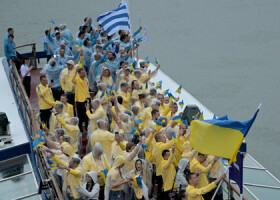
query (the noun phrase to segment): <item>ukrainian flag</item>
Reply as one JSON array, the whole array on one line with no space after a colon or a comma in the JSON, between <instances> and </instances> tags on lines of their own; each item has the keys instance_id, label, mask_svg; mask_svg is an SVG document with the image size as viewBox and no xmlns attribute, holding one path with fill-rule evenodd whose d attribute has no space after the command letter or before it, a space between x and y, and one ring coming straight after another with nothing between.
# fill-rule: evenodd
<instances>
[{"instance_id":1,"label":"ukrainian flag","mask_svg":"<svg viewBox=\"0 0 280 200\"><path fill-rule=\"evenodd\" d=\"M100 99L102 99L103 98L105 94L105 90L102 90L102 95L101 93Z\"/></svg>"},{"instance_id":2,"label":"ukrainian flag","mask_svg":"<svg viewBox=\"0 0 280 200\"><path fill-rule=\"evenodd\" d=\"M138 187L142 189L143 188L142 181L140 176L138 176L133 179L133 180L136 184Z\"/></svg>"},{"instance_id":3,"label":"ukrainian flag","mask_svg":"<svg viewBox=\"0 0 280 200\"><path fill-rule=\"evenodd\" d=\"M159 63L159 61L156 57L155 59L155 64L158 65Z\"/></svg>"},{"instance_id":4,"label":"ukrainian flag","mask_svg":"<svg viewBox=\"0 0 280 200\"><path fill-rule=\"evenodd\" d=\"M50 170L54 170L56 167L56 165L51 161L50 160L47 156L47 162L49 166L50 167L46 169L49 171Z\"/></svg>"},{"instance_id":5,"label":"ukrainian flag","mask_svg":"<svg viewBox=\"0 0 280 200\"><path fill-rule=\"evenodd\" d=\"M140 120L142 119L138 119L135 123L138 125L144 123Z\"/></svg>"},{"instance_id":6,"label":"ukrainian flag","mask_svg":"<svg viewBox=\"0 0 280 200\"><path fill-rule=\"evenodd\" d=\"M162 81L158 81L156 84L156 88L161 89L162 89Z\"/></svg>"},{"instance_id":7,"label":"ukrainian flag","mask_svg":"<svg viewBox=\"0 0 280 200\"><path fill-rule=\"evenodd\" d=\"M181 93L182 85L179 86L179 87L175 92L180 94Z\"/></svg>"},{"instance_id":8,"label":"ukrainian flag","mask_svg":"<svg viewBox=\"0 0 280 200\"><path fill-rule=\"evenodd\" d=\"M179 101L179 104L181 108L182 109L183 109L184 103L183 99L180 103Z\"/></svg>"},{"instance_id":9,"label":"ukrainian flag","mask_svg":"<svg viewBox=\"0 0 280 200\"><path fill-rule=\"evenodd\" d=\"M162 93L164 96L169 93L169 89L166 90Z\"/></svg>"},{"instance_id":10,"label":"ukrainian flag","mask_svg":"<svg viewBox=\"0 0 280 200\"><path fill-rule=\"evenodd\" d=\"M230 159L229 164L236 160L236 156L239 149L243 141L250 129L259 111L259 107L255 114L250 120L242 122L238 121L231 120L227 120L225 117L216 119L208 120L194 120L191 122L190 139L190 144L192 148L201 153L225 158Z\"/></svg>"},{"instance_id":11,"label":"ukrainian flag","mask_svg":"<svg viewBox=\"0 0 280 200\"><path fill-rule=\"evenodd\" d=\"M183 122L182 121L182 116L180 115L176 116L171 120L178 122L180 126Z\"/></svg>"},{"instance_id":12,"label":"ukrainian flag","mask_svg":"<svg viewBox=\"0 0 280 200\"><path fill-rule=\"evenodd\" d=\"M133 124L132 131L131 130L130 135L132 135L136 133L137 131L135 126Z\"/></svg>"},{"instance_id":13,"label":"ukrainian flag","mask_svg":"<svg viewBox=\"0 0 280 200\"><path fill-rule=\"evenodd\" d=\"M154 122L156 123L156 128L158 132L162 127L162 122L158 121L155 120Z\"/></svg>"},{"instance_id":14,"label":"ukrainian flag","mask_svg":"<svg viewBox=\"0 0 280 200\"><path fill-rule=\"evenodd\" d=\"M104 181L105 183L106 181L107 176L108 172L108 169L105 169L101 171L100 174Z\"/></svg>"}]
</instances>

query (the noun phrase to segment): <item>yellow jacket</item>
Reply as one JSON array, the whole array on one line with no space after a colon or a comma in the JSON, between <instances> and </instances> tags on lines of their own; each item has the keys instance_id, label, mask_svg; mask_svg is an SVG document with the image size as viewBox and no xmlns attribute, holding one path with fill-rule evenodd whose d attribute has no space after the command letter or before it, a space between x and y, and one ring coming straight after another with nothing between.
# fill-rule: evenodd
<instances>
[{"instance_id":1,"label":"yellow jacket","mask_svg":"<svg viewBox=\"0 0 280 200\"><path fill-rule=\"evenodd\" d=\"M60 79L62 89L66 92L74 93L75 91L75 86L72 81L72 80L75 75L76 71L76 67L75 67L71 70L70 70L67 68L63 69L63 71L61 73L61 81Z\"/></svg>"},{"instance_id":2,"label":"yellow jacket","mask_svg":"<svg viewBox=\"0 0 280 200\"><path fill-rule=\"evenodd\" d=\"M116 123L114 119L112 117L111 130L112 132L115 128ZM127 109L121 104L119 104L121 108L122 112L123 111ZM112 108L112 110L116 115L115 107L114 105Z\"/></svg>"},{"instance_id":3,"label":"yellow jacket","mask_svg":"<svg viewBox=\"0 0 280 200\"><path fill-rule=\"evenodd\" d=\"M193 153L192 149L189 143L189 141L186 141L183 145L183 150L182 157L185 158L186 158L190 161L192 161L192 160L197 153Z\"/></svg>"},{"instance_id":4,"label":"yellow jacket","mask_svg":"<svg viewBox=\"0 0 280 200\"><path fill-rule=\"evenodd\" d=\"M62 128L62 125L57 121L57 117L59 116L64 120L68 119L69 118L70 118L69 114L65 112L64 112L59 115L55 116L53 112L51 115L50 122L50 132L53 133L55 132L53 131L57 128Z\"/></svg>"},{"instance_id":5,"label":"yellow jacket","mask_svg":"<svg viewBox=\"0 0 280 200\"><path fill-rule=\"evenodd\" d=\"M174 143L175 142L171 141L167 143L160 142L156 142L156 144L154 146L152 154L154 163L155 163L156 167L156 176L158 176L162 175L162 171L161 164L163 160L162 154L163 150L167 150L171 148Z\"/></svg>"},{"instance_id":6,"label":"yellow jacket","mask_svg":"<svg viewBox=\"0 0 280 200\"><path fill-rule=\"evenodd\" d=\"M76 153L78 150L77 144L78 140L78 138L80 131L78 126L70 125L65 122L60 116L57 116L57 120L62 126L62 127L66 129L66 135L73 137L74 140L72 144L71 145Z\"/></svg>"},{"instance_id":7,"label":"yellow jacket","mask_svg":"<svg viewBox=\"0 0 280 200\"><path fill-rule=\"evenodd\" d=\"M98 142L102 145L104 149L104 153L109 161L110 161L112 156L111 157L112 151L112 142L114 141L115 137L116 136L108 131L100 129L96 129L91 135L91 143L92 149L93 149L96 142Z\"/></svg>"},{"instance_id":8,"label":"yellow jacket","mask_svg":"<svg viewBox=\"0 0 280 200\"><path fill-rule=\"evenodd\" d=\"M160 115L162 116L166 116L170 111L170 106L169 108L170 103L168 104L164 104L164 102L162 106L162 103L159 108Z\"/></svg>"},{"instance_id":9,"label":"yellow jacket","mask_svg":"<svg viewBox=\"0 0 280 200\"><path fill-rule=\"evenodd\" d=\"M174 190L175 188L176 190L176 181L175 183L174 181L175 177L176 173L176 170L173 164L173 163L175 159L175 153L170 152L172 153L171 154L168 160L162 160L161 164L162 170L163 186L163 190L165 191L172 190L172 185ZM174 186L173 187L173 182L174 182Z\"/></svg>"},{"instance_id":10,"label":"yellow jacket","mask_svg":"<svg viewBox=\"0 0 280 200\"><path fill-rule=\"evenodd\" d=\"M145 153L145 154L148 159L149 159L150 163L154 164L154 162L152 154L153 150L153 146L154 144L152 142L154 138L154 134L150 134L148 138L146 139L145 144L146 145L148 146L148 151L150 151Z\"/></svg>"},{"instance_id":11,"label":"yellow jacket","mask_svg":"<svg viewBox=\"0 0 280 200\"><path fill-rule=\"evenodd\" d=\"M89 92L89 83L87 78L81 79L79 76L75 75L72 80L72 81L75 85L75 101L78 102L85 102L88 97L90 97Z\"/></svg>"},{"instance_id":12,"label":"yellow jacket","mask_svg":"<svg viewBox=\"0 0 280 200\"><path fill-rule=\"evenodd\" d=\"M139 108L139 113L137 114L140 114L141 116L141 114L145 108L144 104L139 102L140 101L135 102L133 105L140 107Z\"/></svg>"},{"instance_id":13,"label":"yellow jacket","mask_svg":"<svg viewBox=\"0 0 280 200\"><path fill-rule=\"evenodd\" d=\"M135 89L134 89L131 94L131 98L135 100L139 100L139 95L138 97L139 91Z\"/></svg>"},{"instance_id":14,"label":"yellow jacket","mask_svg":"<svg viewBox=\"0 0 280 200\"><path fill-rule=\"evenodd\" d=\"M111 168L105 155L101 155L101 161L97 162L96 161L93 156L92 152L88 154L82 159L82 163L83 169L87 174L90 171L96 171L94 172L99 173L103 170L106 169L110 170ZM100 177L102 176L98 177L97 181L100 186L103 186L105 183L102 177Z\"/></svg>"},{"instance_id":15,"label":"yellow jacket","mask_svg":"<svg viewBox=\"0 0 280 200\"><path fill-rule=\"evenodd\" d=\"M152 108L150 107L146 108L145 108L140 116L140 118L143 123L143 129L149 128L149 122L152 118L151 112L152 110Z\"/></svg>"},{"instance_id":16,"label":"yellow jacket","mask_svg":"<svg viewBox=\"0 0 280 200\"><path fill-rule=\"evenodd\" d=\"M123 91L119 91L119 94L118 92L117 96L121 96L123 99L123 105L126 109L130 109L130 104L129 106L131 94L129 92L125 93Z\"/></svg>"},{"instance_id":17,"label":"yellow jacket","mask_svg":"<svg viewBox=\"0 0 280 200\"><path fill-rule=\"evenodd\" d=\"M47 103L47 102L43 100L46 99L50 101L54 101L52 92L51 88L47 87L49 86L43 86L42 84L38 84L36 88L36 92L38 97L39 105L39 109L42 110L51 109L52 107L52 105ZM42 98L41 99L40 94L44 95L44 98Z\"/></svg>"},{"instance_id":18,"label":"yellow jacket","mask_svg":"<svg viewBox=\"0 0 280 200\"><path fill-rule=\"evenodd\" d=\"M70 117L74 117L74 112L73 105L68 103L67 103L65 104L64 105L64 111L70 115Z\"/></svg>"},{"instance_id":19,"label":"yellow jacket","mask_svg":"<svg viewBox=\"0 0 280 200\"><path fill-rule=\"evenodd\" d=\"M193 173L194 172L198 169L202 171L199 175L199 184L198 182L197 188L201 188L209 184L208 176L207 178L208 173L212 167L212 165L211 164L206 167L203 166L205 165L200 164L198 160L195 158L194 157L190 163L190 169Z\"/></svg>"},{"instance_id":20,"label":"yellow jacket","mask_svg":"<svg viewBox=\"0 0 280 200\"><path fill-rule=\"evenodd\" d=\"M103 119L103 120L107 121L107 117L106 112L102 106L100 105L95 111L92 115L89 110L86 113L90 121L91 131L94 132L97 128L97 120Z\"/></svg>"},{"instance_id":21,"label":"yellow jacket","mask_svg":"<svg viewBox=\"0 0 280 200\"><path fill-rule=\"evenodd\" d=\"M63 186L63 190L66 190L67 186L70 186L70 188L74 198L76 199L79 198L79 195L75 188L75 186L80 186L82 183L82 169L79 167L78 167L74 169L70 169L70 171L66 170ZM68 163L67 163L63 161L58 157L55 155L52 159L58 164L63 166L68 167Z\"/></svg>"},{"instance_id":22,"label":"yellow jacket","mask_svg":"<svg viewBox=\"0 0 280 200\"><path fill-rule=\"evenodd\" d=\"M204 200L204 197L203 199L202 195L207 193L209 192L216 187L216 185L213 181L212 183L205 186L199 189L192 186L193 185L188 185L186 189L186 191L188 195L188 200Z\"/></svg>"}]
</instances>

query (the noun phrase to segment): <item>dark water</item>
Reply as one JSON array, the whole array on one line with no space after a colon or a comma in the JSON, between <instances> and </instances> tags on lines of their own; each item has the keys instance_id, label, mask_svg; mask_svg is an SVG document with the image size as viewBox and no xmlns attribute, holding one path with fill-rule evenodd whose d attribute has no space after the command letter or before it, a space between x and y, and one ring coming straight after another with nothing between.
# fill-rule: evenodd
<instances>
[{"instance_id":1,"label":"dark water","mask_svg":"<svg viewBox=\"0 0 280 200\"><path fill-rule=\"evenodd\" d=\"M137 16L141 15L143 25L147 25L149 38L147 42L141 44L140 53L141 57L158 57L162 66L162 70L167 73L214 113L219 116L228 114L231 119L244 120L251 118L259 103L263 103L260 113L247 137L248 151L255 158L265 167L269 169L276 177L280 178L279 162L280 154L280 131L279 127L280 119L279 115L280 111L280 81L279 77L280 71L280 0L240 0L230 1L218 0L206 1L198 0L194 1L186 0L167 1L143 0L139 1L131 0L129 4L131 15L131 22L134 31L139 26ZM112 0L101 1L93 0L51 0L47 1L39 0L1 0L0 34L2 38L6 33L6 29L11 26L15 29L15 40L17 45L36 42L38 50L42 50L41 40L44 36L44 30L50 26L48 22L52 16L57 24L66 23L69 29L75 34L84 17L89 16L95 18L100 14L117 6L120 1ZM4 51L1 47L1 56Z\"/></svg>"}]
</instances>

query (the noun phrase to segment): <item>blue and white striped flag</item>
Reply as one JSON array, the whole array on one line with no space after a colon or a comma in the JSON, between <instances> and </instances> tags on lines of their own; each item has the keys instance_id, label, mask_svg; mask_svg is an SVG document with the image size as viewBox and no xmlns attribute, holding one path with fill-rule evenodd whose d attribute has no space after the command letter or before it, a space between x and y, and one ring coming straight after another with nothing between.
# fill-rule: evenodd
<instances>
[{"instance_id":1,"label":"blue and white striped flag","mask_svg":"<svg viewBox=\"0 0 280 200\"><path fill-rule=\"evenodd\" d=\"M110 36L114 34L118 31L120 30L129 31L130 33L130 28L129 13L126 0L122 0L122 1L118 8L114 10L107 12L101 15L97 18L97 22L102 26L109 36Z\"/></svg>"}]
</instances>

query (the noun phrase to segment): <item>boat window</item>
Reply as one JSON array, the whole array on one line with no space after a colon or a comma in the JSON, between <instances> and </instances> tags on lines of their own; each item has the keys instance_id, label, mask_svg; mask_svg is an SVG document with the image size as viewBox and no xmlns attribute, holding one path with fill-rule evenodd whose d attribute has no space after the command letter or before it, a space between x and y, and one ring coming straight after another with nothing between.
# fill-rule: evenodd
<instances>
[{"instance_id":1,"label":"boat window","mask_svg":"<svg viewBox=\"0 0 280 200\"><path fill-rule=\"evenodd\" d=\"M27 155L23 155L21 156L0 162L0 181L7 178L31 171L31 169L30 165L28 161Z\"/></svg>"},{"instance_id":2,"label":"boat window","mask_svg":"<svg viewBox=\"0 0 280 200\"><path fill-rule=\"evenodd\" d=\"M33 174L30 171L30 173L23 175L14 177L10 179L0 182L0 189L1 199L17 199L23 197L27 197L30 195L35 195L39 192L35 183Z\"/></svg>"}]
</instances>

